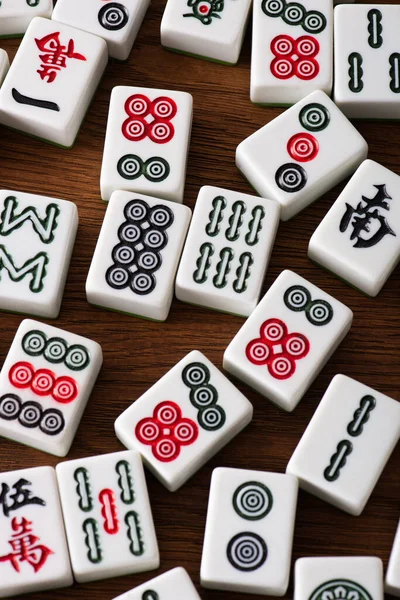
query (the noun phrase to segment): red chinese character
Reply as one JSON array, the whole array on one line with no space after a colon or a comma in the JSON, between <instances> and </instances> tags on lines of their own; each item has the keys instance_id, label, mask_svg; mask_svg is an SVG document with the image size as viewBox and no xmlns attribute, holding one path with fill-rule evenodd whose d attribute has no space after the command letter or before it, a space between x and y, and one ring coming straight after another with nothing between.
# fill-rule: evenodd
<instances>
[{"instance_id":1,"label":"red chinese character","mask_svg":"<svg viewBox=\"0 0 400 600\"><path fill-rule=\"evenodd\" d=\"M9 560L15 571L20 572L20 563L25 561L34 568L34 572L38 572L44 565L49 556L54 552L42 544L37 544L39 538L32 534L32 523L23 517L19 523L18 517L14 517L11 522L11 526L14 533L8 543L11 545L12 551L8 555L0 556L0 562L7 562Z\"/></svg>"},{"instance_id":2,"label":"red chinese character","mask_svg":"<svg viewBox=\"0 0 400 600\"><path fill-rule=\"evenodd\" d=\"M67 66L67 58L71 58L79 60L86 61L86 57L74 51L74 42L71 38L68 43L68 46L61 45L59 37L61 32L55 32L45 36L41 39L35 39L36 44L40 51L45 53L38 56L43 63L38 71L40 76L44 81L47 77L47 82L50 83L54 81L59 71Z\"/></svg>"}]
</instances>

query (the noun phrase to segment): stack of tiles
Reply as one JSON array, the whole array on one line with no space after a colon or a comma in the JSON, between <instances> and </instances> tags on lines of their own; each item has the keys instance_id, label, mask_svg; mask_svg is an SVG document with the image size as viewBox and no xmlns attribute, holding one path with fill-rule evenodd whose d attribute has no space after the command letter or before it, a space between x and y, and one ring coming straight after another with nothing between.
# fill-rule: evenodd
<instances>
[{"instance_id":1,"label":"stack of tiles","mask_svg":"<svg viewBox=\"0 0 400 600\"><path fill-rule=\"evenodd\" d=\"M58 456L64 456L68 453L84 410L102 364L102 351L98 344L86 338L31 320L24 320L19 327L0 374L0 435Z\"/></svg>"},{"instance_id":2,"label":"stack of tiles","mask_svg":"<svg viewBox=\"0 0 400 600\"><path fill-rule=\"evenodd\" d=\"M335 57L334 61L335 69L334 100L345 114L350 118L400 119L400 45L398 39L398 33L400 25L400 6L380 4L357 4L353 6L341 6L335 9L334 36Z\"/></svg>"},{"instance_id":3,"label":"stack of tiles","mask_svg":"<svg viewBox=\"0 0 400 600\"><path fill-rule=\"evenodd\" d=\"M283 596L288 588L297 499L298 483L295 477L280 474L246 470L219 468L214 470L212 476L201 568L201 583L203 587L238 592L277 596Z\"/></svg>"},{"instance_id":4,"label":"stack of tiles","mask_svg":"<svg viewBox=\"0 0 400 600\"><path fill-rule=\"evenodd\" d=\"M389 561L388 568L386 573L385 582L385 591L389 594L399 597L400 595L400 522L399 522Z\"/></svg>"},{"instance_id":5,"label":"stack of tiles","mask_svg":"<svg viewBox=\"0 0 400 600\"><path fill-rule=\"evenodd\" d=\"M126 60L129 56L131 50L149 4L151 0L123 0L123 2L113 2L101 0L87 0L83 3L79 0L58 0L52 16L55 21L69 25L96 35L103 38L107 43L110 56L119 60Z\"/></svg>"},{"instance_id":6,"label":"stack of tiles","mask_svg":"<svg viewBox=\"0 0 400 600\"><path fill-rule=\"evenodd\" d=\"M251 5L251 0L244 0L240 2L233 0L187 0L183 3L179 0L168 0L161 24L161 42L163 46L172 50L226 64L236 64L239 58Z\"/></svg>"},{"instance_id":7,"label":"stack of tiles","mask_svg":"<svg viewBox=\"0 0 400 600\"><path fill-rule=\"evenodd\" d=\"M236 165L261 196L275 200L281 204L281 219L288 220L353 172L367 156L368 147L366 142L350 122L323 91L315 91L246 139L236 149Z\"/></svg>"},{"instance_id":8,"label":"stack of tiles","mask_svg":"<svg viewBox=\"0 0 400 600\"><path fill-rule=\"evenodd\" d=\"M47 18L51 16L53 9L53 0L2 0L0 3L0 38L5 37L16 37L23 36L33 18L38 17L43 17Z\"/></svg>"},{"instance_id":9,"label":"stack of tiles","mask_svg":"<svg viewBox=\"0 0 400 600\"><path fill-rule=\"evenodd\" d=\"M56 469L72 567L75 580L80 583L156 569L159 565L159 552L141 459L138 453L129 451L115 453L70 461L59 464Z\"/></svg>"},{"instance_id":10,"label":"stack of tiles","mask_svg":"<svg viewBox=\"0 0 400 600\"><path fill-rule=\"evenodd\" d=\"M123 594L113 600L201 600L190 578L185 569L178 567L167 572Z\"/></svg>"},{"instance_id":11,"label":"stack of tiles","mask_svg":"<svg viewBox=\"0 0 400 600\"><path fill-rule=\"evenodd\" d=\"M298 477L300 487L330 503L353 515L361 514L390 456L400 437L400 403L346 376L336 375L332 381L287 466L287 472Z\"/></svg>"},{"instance_id":12,"label":"stack of tiles","mask_svg":"<svg viewBox=\"0 0 400 600\"><path fill-rule=\"evenodd\" d=\"M62 200L12 191L0 190L0 309L51 318L56 318L59 313L66 279L78 225L78 214L75 204Z\"/></svg>"},{"instance_id":13,"label":"stack of tiles","mask_svg":"<svg viewBox=\"0 0 400 600\"><path fill-rule=\"evenodd\" d=\"M225 351L224 358L224 368L233 375L243 381L283 409L289 411L294 409L319 372L349 331L352 321L353 315L350 309L301 277L290 271L284 271L277 279Z\"/></svg>"},{"instance_id":14,"label":"stack of tiles","mask_svg":"<svg viewBox=\"0 0 400 600\"><path fill-rule=\"evenodd\" d=\"M257 304L278 227L280 209L278 204L272 201L215 187L205 186L200 190L177 276L176 283L176 296L180 300L244 316L249 316Z\"/></svg>"},{"instance_id":15,"label":"stack of tiles","mask_svg":"<svg viewBox=\"0 0 400 600\"><path fill-rule=\"evenodd\" d=\"M322 90L330 96L333 80L333 11L332 0L301 0L301 2L290 2L286 0L255 0L253 14L253 28L251 74L251 100L257 103L277 105L289 105L297 102L315 90Z\"/></svg>"},{"instance_id":16,"label":"stack of tiles","mask_svg":"<svg viewBox=\"0 0 400 600\"><path fill-rule=\"evenodd\" d=\"M0 49L0 86L1 86L9 69L10 64L9 61L8 55L6 51L2 49Z\"/></svg>"},{"instance_id":17,"label":"stack of tiles","mask_svg":"<svg viewBox=\"0 0 400 600\"><path fill-rule=\"evenodd\" d=\"M147 466L169 491L175 491L215 454L241 431L252 420L253 408L249 401L233 385L204 355L197 351L192 351L118 417L115 423L116 435L126 447L138 450Z\"/></svg>"},{"instance_id":18,"label":"stack of tiles","mask_svg":"<svg viewBox=\"0 0 400 600\"><path fill-rule=\"evenodd\" d=\"M314 233L310 240L308 251L309 257L370 296L376 296L384 285L400 258L400 177L391 171L371 160L366 160L359 168Z\"/></svg>"},{"instance_id":19,"label":"stack of tiles","mask_svg":"<svg viewBox=\"0 0 400 600\"><path fill-rule=\"evenodd\" d=\"M166 321L172 301L175 275L190 219L191 211L186 206L128 192L114 192L109 203L86 283L87 300L92 304L159 321Z\"/></svg>"},{"instance_id":20,"label":"stack of tiles","mask_svg":"<svg viewBox=\"0 0 400 600\"><path fill-rule=\"evenodd\" d=\"M0 474L0 599L21 594L70 586L73 582L55 472L52 467L39 467Z\"/></svg>"},{"instance_id":21,"label":"stack of tiles","mask_svg":"<svg viewBox=\"0 0 400 600\"><path fill-rule=\"evenodd\" d=\"M63 147L72 147L91 100L107 64L108 57L106 41L98 37L65 25L43 18L37 17L31 22L18 50L7 76L0 90L0 123Z\"/></svg>"},{"instance_id":22,"label":"stack of tiles","mask_svg":"<svg viewBox=\"0 0 400 600\"><path fill-rule=\"evenodd\" d=\"M118 86L114 88L111 95L101 174L101 194L103 200L109 200L112 193L117 190L135 191L178 202L183 201L187 156L191 132L193 103L192 95L186 93L135 87Z\"/></svg>"}]
</instances>

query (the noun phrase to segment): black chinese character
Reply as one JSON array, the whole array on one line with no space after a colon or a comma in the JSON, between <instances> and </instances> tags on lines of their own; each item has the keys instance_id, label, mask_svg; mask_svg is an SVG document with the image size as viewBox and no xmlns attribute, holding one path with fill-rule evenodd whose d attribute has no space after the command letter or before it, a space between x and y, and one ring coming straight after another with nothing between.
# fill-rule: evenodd
<instances>
[{"instance_id":1,"label":"black chinese character","mask_svg":"<svg viewBox=\"0 0 400 600\"><path fill-rule=\"evenodd\" d=\"M2 506L4 515L8 517L11 511L13 511L30 504L34 504L42 506L46 505L45 501L40 498L33 496L32 492L25 488L33 484L25 479L21 478L11 488L5 483L1 484L0 493L0 506Z\"/></svg>"}]
</instances>

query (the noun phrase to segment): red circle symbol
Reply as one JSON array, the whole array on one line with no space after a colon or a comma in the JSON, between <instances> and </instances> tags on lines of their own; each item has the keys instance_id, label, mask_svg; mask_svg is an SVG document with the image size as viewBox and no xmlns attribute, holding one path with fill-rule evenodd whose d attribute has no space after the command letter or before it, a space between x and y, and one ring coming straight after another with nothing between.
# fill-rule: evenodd
<instances>
[{"instance_id":1,"label":"red circle symbol","mask_svg":"<svg viewBox=\"0 0 400 600\"><path fill-rule=\"evenodd\" d=\"M317 139L309 133L305 132L296 134L289 139L287 146L287 150L292 159L299 162L307 162L315 159L319 151L319 145Z\"/></svg>"},{"instance_id":2,"label":"red circle symbol","mask_svg":"<svg viewBox=\"0 0 400 600\"><path fill-rule=\"evenodd\" d=\"M15 387L20 388L24 388L29 387L34 376L35 370L32 364L25 362L18 362L10 369L9 374L9 380L11 384Z\"/></svg>"},{"instance_id":3,"label":"red circle symbol","mask_svg":"<svg viewBox=\"0 0 400 600\"><path fill-rule=\"evenodd\" d=\"M60 403L65 404L71 402L75 399L78 394L78 390L75 381L71 378L67 376L64 376L57 379L53 388L52 395L55 400Z\"/></svg>"},{"instance_id":4,"label":"red circle symbol","mask_svg":"<svg viewBox=\"0 0 400 600\"><path fill-rule=\"evenodd\" d=\"M271 61L270 68L272 74L279 79L288 79L295 76L303 80L310 80L314 78L318 75L320 69L319 64L315 57L320 53L320 45L317 39L312 36L306 35L295 39L288 35L278 35L272 41L270 45L271 51L275 58Z\"/></svg>"}]
</instances>

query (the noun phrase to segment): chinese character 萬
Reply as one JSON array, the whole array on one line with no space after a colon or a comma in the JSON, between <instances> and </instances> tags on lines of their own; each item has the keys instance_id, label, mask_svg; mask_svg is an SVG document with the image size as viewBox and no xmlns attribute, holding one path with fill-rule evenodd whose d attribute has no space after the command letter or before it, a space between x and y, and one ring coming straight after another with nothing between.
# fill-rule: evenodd
<instances>
[{"instance_id":1,"label":"chinese character \u842c","mask_svg":"<svg viewBox=\"0 0 400 600\"><path fill-rule=\"evenodd\" d=\"M40 54L39 57L43 64L37 72L43 80L47 79L47 83L53 82L61 69L67 67L67 58L86 61L86 57L81 54L75 52L74 44L74 40L70 39L67 46L61 44L59 37L61 32L55 32L50 34L49 34L40 39L35 38L36 45L43 54Z\"/></svg>"},{"instance_id":2,"label":"chinese character \u842c","mask_svg":"<svg viewBox=\"0 0 400 600\"><path fill-rule=\"evenodd\" d=\"M53 554L52 550L42 544L38 544L39 538L32 533L32 522L22 517L20 521L15 517L11 520L11 527L14 532L8 542L13 550L8 554L0 557L0 563L9 561L15 571L20 572L20 563L26 562L33 568L35 573L39 571L45 563L49 555Z\"/></svg>"}]
</instances>

